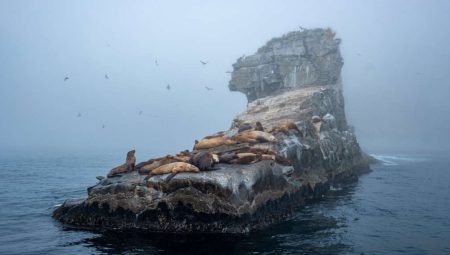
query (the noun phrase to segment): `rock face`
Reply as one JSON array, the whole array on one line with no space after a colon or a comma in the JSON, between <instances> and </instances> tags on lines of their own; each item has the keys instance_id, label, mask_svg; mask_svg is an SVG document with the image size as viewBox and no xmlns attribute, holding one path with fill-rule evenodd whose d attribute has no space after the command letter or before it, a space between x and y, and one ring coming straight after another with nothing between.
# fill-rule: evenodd
<instances>
[{"instance_id":1,"label":"rock face","mask_svg":"<svg viewBox=\"0 0 450 255\"><path fill-rule=\"evenodd\" d=\"M100 180L98 184L88 189L88 198L74 201L67 201L53 212L53 217L63 223L75 226L99 229L135 229L160 232L201 232L246 233L288 218L292 212L306 201L321 196L327 192L331 185L354 179L369 169L367 158L361 150L354 134L346 122L340 79L342 60L339 51L339 41L330 29L315 29L301 32L292 32L279 38L272 39L254 55L239 59L234 67L229 89L244 92L250 102L246 111L236 117L229 130L224 132L225 136L231 136L237 133L238 127L244 123L254 124L259 121L266 130L274 129L284 121L294 122L297 128L272 132L277 139L277 143L258 143L255 147L275 151L292 162L292 166L283 166L272 160L264 160L257 163L244 165L218 164L219 170L196 173L180 173L167 182L168 175L154 176L146 181L144 176L133 172Z\"/></svg>"},{"instance_id":2,"label":"rock face","mask_svg":"<svg viewBox=\"0 0 450 255\"><path fill-rule=\"evenodd\" d=\"M311 86L336 84L340 82L340 74L343 63L339 48L340 39L335 39L335 33L330 29L315 29L301 32L291 32L279 38L274 38L261 48L254 55L240 58L233 66L234 70L232 74L232 78L229 85L230 91L239 91L245 94L250 102L258 98L269 96L289 90Z\"/></svg>"}]
</instances>

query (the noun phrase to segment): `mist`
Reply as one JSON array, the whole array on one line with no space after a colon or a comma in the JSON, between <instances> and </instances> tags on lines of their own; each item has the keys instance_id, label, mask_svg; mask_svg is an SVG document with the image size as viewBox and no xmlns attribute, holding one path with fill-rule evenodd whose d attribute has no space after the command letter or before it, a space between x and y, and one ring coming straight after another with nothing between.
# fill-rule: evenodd
<instances>
[{"instance_id":1,"label":"mist","mask_svg":"<svg viewBox=\"0 0 450 255\"><path fill-rule=\"evenodd\" d=\"M136 149L140 155L173 153L180 150L192 148L194 140L215 132L228 129L235 115L245 110L247 102L243 94L227 90L232 65L239 56L252 54L267 41L302 26L308 28L331 27L342 40L341 53L344 59L342 77L348 122L355 128L360 145L367 151L444 151L450 149L450 105L449 101L450 25L450 2L444 1L220 1L0 1L0 152L16 149L42 150L46 149L99 150L104 151ZM199 61L208 61L205 66Z\"/></svg>"}]
</instances>

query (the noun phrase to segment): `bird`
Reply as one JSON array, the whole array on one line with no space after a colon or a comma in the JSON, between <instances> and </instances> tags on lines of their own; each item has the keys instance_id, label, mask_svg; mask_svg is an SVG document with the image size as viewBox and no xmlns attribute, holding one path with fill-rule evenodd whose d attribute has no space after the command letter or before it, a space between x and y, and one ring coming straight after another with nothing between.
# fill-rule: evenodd
<instances>
[{"instance_id":1,"label":"bird","mask_svg":"<svg viewBox=\"0 0 450 255\"><path fill-rule=\"evenodd\" d=\"M70 79L69 78L69 77L66 76L64 79L64 83L65 82Z\"/></svg>"},{"instance_id":2,"label":"bird","mask_svg":"<svg viewBox=\"0 0 450 255\"><path fill-rule=\"evenodd\" d=\"M301 26L299 26L300 31L302 31L306 30L306 28Z\"/></svg>"},{"instance_id":3,"label":"bird","mask_svg":"<svg viewBox=\"0 0 450 255\"><path fill-rule=\"evenodd\" d=\"M103 124L102 126L103 130L105 128L105 124Z\"/></svg>"},{"instance_id":4,"label":"bird","mask_svg":"<svg viewBox=\"0 0 450 255\"><path fill-rule=\"evenodd\" d=\"M83 115L79 112L77 116L77 117L81 117Z\"/></svg>"},{"instance_id":5,"label":"bird","mask_svg":"<svg viewBox=\"0 0 450 255\"><path fill-rule=\"evenodd\" d=\"M205 86L205 89L209 91L212 90L214 89L207 86Z\"/></svg>"},{"instance_id":6,"label":"bird","mask_svg":"<svg viewBox=\"0 0 450 255\"><path fill-rule=\"evenodd\" d=\"M201 64L204 65L208 64L208 61L200 61Z\"/></svg>"},{"instance_id":7,"label":"bird","mask_svg":"<svg viewBox=\"0 0 450 255\"><path fill-rule=\"evenodd\" d=\"M104 79L109 79L109 77L106 73L104 77L106 78Z\"/></svg>"},{"instance_id":8,"label":"bird","mask_svg":"<svg viewBox=\"0 0 450 255\"><path fill-rule=\"evenodd\" d=\"M155 60L155 65L158 66L159 66L158 62L159 61Z\"/></svg>"},{"instance_id":9,"label":"bird","mask_svg":"<svg viewBox=\"0 0 450 255\"><path fill-rule=\"evenodd\" d=\"M141 115L142 115L143 111L141 109L138 114Z\"/></svg>"},{"instance_id":10,"label":"bird","mask_svg":"<svg viewBox=\"0 0 450 255\"><path fill-rule=\"evenodd\" d=\"M168 90L172 89L171 88L170 84L167 84L166 89Z\"/></svg>"}]
</instances>

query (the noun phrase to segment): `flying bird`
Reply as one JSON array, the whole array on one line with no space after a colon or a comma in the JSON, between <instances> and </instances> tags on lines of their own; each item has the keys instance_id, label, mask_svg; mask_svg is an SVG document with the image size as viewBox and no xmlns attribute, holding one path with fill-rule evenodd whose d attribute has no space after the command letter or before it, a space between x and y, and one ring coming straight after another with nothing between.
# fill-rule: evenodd
<instances>
[{"instance_id":1,"label":"flying bird","mask_svg":"<svg viewBox=\"0 0 450 255\"><path fill-rule=\"evenodd\" d=\"M200 61L201 64L204 65L208 64L208 61Z\"/></svg>"},{"instance_id":2,"label":"flying bird","mask_svg":"<svg viewBox=\"0 0 450 255\"><path fill-rule=\"evenodd\" d=\"M65 82L70 79L69 78L69 77L66 76L64 79L64 83Z\"/></svg>"},{"instance_id":3,"label":"flying bird","mask_svg":"<svg viewBox=\"0 0 450 255\"><path fill-rule=\"evenodd\" d=\"M142 115L143 111L141 109L138 114L141 115Z\"/></svg>"},{"instance_id":4,"label":"flying bird","mask_svg":"<svg viewBox=\"0 0 450 255\"><path fill-rule=\"evenodd\" d=\"M83 115L80 113L78 113L77 117L81 117Z\"/></svg>"},{"instance_id":5,"label":"flying bird","mask_svg":"<svg viewBox=\"0 0 450 255\"><path fill-rule=\"evenodd\" d=\"M213 90L214 89L207 86L205 86L205 89L209 91Z\"/></svg>"},{"instance_id":6,"label":"flying bird","mask_svg":"<svg viewBox=\"0 0 450 255\"><path fill-rule=\"evenodd\" d=\"M167 84L166 89L168 90L172 89L171 88L170 84Z\"/></svg>"},{"instance_id":7,"label":"flying bird","mask_svg":"<svg viewBox=\"0 0 450 255\"><path fill-rule=\"evenodd\" d=\"M158 62L159 61L155 60L155 65L158 66L159 66Z\"/></svg>"},{"instance_id":8,"label":"flying bird","mask_svg":"<svg viewBox=\"0 0 450 255\"><path fill-rule=\"evenodd\" d=\"M109 79L109 77L106 73L104 77L106 78L104 79Z\"/></svg>"},{"instance_id":9,"label":"flying bird","mask_svg":"<svg viewBox=\"0 0 450 255\"><path fill-rule=\"evenodd\" d=\"M102 126L103 130L105 128L105 124L103 124Z\"/></svg>"}]
</instances>

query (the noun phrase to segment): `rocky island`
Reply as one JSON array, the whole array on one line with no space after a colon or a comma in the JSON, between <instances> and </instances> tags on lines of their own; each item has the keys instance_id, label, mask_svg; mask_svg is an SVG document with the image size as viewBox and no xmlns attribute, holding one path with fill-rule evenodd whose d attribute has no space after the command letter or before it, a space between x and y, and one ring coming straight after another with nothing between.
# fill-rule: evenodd
<instances>
[{"instance_id":1,"label":"rocky island","mask_svg":"<svg viewBox=\"0 0 450 255\"><path fill-rule=\"evenodd\" d=\"M196 143L193 150L146 161L135 165L134 151L128 153L126 164L112 170L109 175L94 186L88 188L88 197L78 200L69 200L54 211L53 217L62 223L77 227L99 229L142 230L152 232L175 232L179 233L200 232L229 233L247 233L287 219L307 201L322 196L333 185L355 179L361 174L369 170L368 157L361 151L354 133L347 123L345 115L341 79L341 70L343 63L339 48L340 41L331 29L314 29L292 32L271 40L253 55L239 58L234 65L229 87L231 91L239 91L245 94L249 102L246 111L236 117L228 130L206 137ZM184 164L193 168L188 171Z\"/></svg>"}]
</instances>

